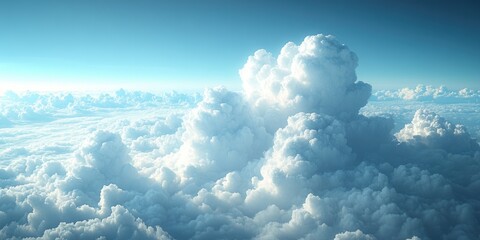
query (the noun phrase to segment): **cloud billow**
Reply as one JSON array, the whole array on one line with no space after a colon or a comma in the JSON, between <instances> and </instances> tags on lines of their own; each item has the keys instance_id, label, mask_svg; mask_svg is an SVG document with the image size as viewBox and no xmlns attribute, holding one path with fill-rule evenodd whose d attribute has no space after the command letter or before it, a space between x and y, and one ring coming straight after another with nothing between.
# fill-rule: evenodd
<instances>
[{"instance_id":1,"label":"cloud billow","mask_svg":"<svg viewBox=\"0 0 480 240\"><path fill-rule=\"evenodd\" d=\"M279 115L285 118L298 112L313 112L327 114L342 119L346 119L356 116L359 109L365 105L371 93L371 85L357 80L355 69L358 64L358 57L344 45L340 43L332 36L315 35L306 37L302 43L298 46L291 42L285 45L277 58L264 50L259 50L249 57L244 67L240 70L245 96L269 121L272 116Z\"/></svg>"},{"instance_id":2,"label":"cloud billow","mask_svg":"<svg viewBox=\"0 0 480 240\"><path fill-rule=\"evenodd\" d=\"M30 158L12 161L0 173L0 238L32 238L181 239L408 239L476 239L480 234L479 226L480 157L479 146L462 125L452 123L430 111L418 110L411 122L395 134L393 119L376 116L368 117L358 113L372 94L370 85L356 80L357 56L332 36L316 35L306 37L301 44L287 43L277 57L263 49L255 52L240 71L244 89L239 94L220 87L206 90L197 105L182 114L174 113L160 119L129 122L115 120L110 130L96 129L80 143L66 159ZM135 112L151 110L146 102L156 98L143 95L120 92L106 102L112 108L135 104ZM59 108L73 106L72 102L86 103L82 109L89 109L87 101L66 97L55 106ZM12 158L41 150L28 148L22 154L3 155Z\"/></svg>"}]
</instances>

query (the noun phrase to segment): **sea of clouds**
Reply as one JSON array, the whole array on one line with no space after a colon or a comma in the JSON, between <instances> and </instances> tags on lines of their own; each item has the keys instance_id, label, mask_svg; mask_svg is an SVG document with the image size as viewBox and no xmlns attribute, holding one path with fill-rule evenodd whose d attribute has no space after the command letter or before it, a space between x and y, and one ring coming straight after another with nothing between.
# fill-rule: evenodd
<instances>
[{"instance_id":1,"label":"sea of clouds","mask_svg":"<svg viewBox=\"0 0 480 240\"><path fill-rule=\"evenodd\" d=\"M370 239L479 239L480 234L480 148L478 143L480 112L479 91L464 89L456 92L442 87L420 86L416 88L373 92L369 84L357 80L355 71L358 60L356 55L332 36L307 36L299 46L289 41L277 56L264 50L255 51L240 71L244 91L234 92L222 87L206 89L203 94L155 94L120 90L114 93L95 95L63 93L52 94L7 92L0 96L0 239L333 239L337 240Z\"/></svg>"},{"instance_id":2,"label":"sea of clouds","mask_svg":"<svg viewBox=\"0 0 480 240\"><path fill-rule=\"evenodd\" d=\"M412 100L425 102L448 103L480 103L480 90L474 90L466 88L457 91L448 89L445 86L435 87L427 85L418 85L414 88L404 88L397 90L379 90L372 94L371 100L375 101L396 100Z\"/></svg>"}]
</instances>

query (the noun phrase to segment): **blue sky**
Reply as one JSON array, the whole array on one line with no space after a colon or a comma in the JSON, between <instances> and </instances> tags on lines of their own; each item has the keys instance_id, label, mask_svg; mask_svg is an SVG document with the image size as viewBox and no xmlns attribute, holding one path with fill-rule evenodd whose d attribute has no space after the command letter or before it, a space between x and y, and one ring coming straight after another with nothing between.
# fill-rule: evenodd
<instances>
[{"instance_id":1,"label":"blue sky","mask_svg":"<svg viewBox=\"0 0 480 240\"><path fill-rule=\"evenodd\" d=\"M335 35L359 56L358 79L370 83L376 88L395 88L421 84L444 85L453 88L480 88L480 17L478 13L479 6L472 1L399 1L395 2L373 1L260 1L136 1L31 1L0 1L0 83L5 88L14 88L19 86L48 89L75 88L137 88L153 86L162 89L202 87L222 84L234 89L240 87L238 70L255 50L262 48L276 54L287 41L300 43L305 36L320 33Z\"/></svg>"}]
</instances>

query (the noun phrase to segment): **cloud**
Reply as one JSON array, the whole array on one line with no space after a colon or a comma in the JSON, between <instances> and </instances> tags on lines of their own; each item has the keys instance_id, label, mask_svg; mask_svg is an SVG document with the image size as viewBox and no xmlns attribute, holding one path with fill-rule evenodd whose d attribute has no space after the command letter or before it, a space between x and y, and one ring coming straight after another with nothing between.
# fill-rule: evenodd
<instances>
[{"instance_id":1,"label":"cloud","mask_svg":"<svg viewBox=\"0 0 480 240\"><path fill-rule=\"evenodd\" d=\"M266 159L261 169L261 174L262 180L257 183L254 189L247 194L246 203L252 205L252 208L264 205L274 204L278 206L285 207L297 203L296 198L302 202L306 195L315 188L310 182L315 180L319 175L325 172L329 172L344 168L352 161L353 157L350 149L346 144L345 131L341 123L331 117L313 113L311 114L298 113L288 119L288 124L285 128L279 129L276 133L273 146ZM270 198L270 201L263 201Z\"/></svg>"},{"instance_id":2,"label":"cloud","mask_svg":"<svg viewBox=\"0 0 480 240\"><path fill-rule=\"evenodd\" d=\"M180 150L182 160L186 160L187 174L201 174L217 179L230 171L243 169L250 160L260 158L271 142L271 137L265 130L259 118L253 115L251 108L241 95L227 90L224 88L207 89L204 94L204 100L200 102L196 108L186 115L183 124L185 131L182 135L182 140L183 144Z\"/></svg>"},{"instance_id":3,"label":"cloud","mask_svg":"<svg viewBox=\"0 0 480 240\"><path fill-rule=\"evenodd\" d=\"M77 159L88 166L97 170L105 176L110 178L120 176L125 167L129 166L130 158L128 154L128 150L122 141L120 135L104 131L96 131L90 138L85 141L77 155Z\"/></svg>"},{"instance_id":4,"label":"cloud","mask_svg":"<svg viewBox=\"0 0 480 240\"><path fill-rule=\"evenodd\" d=\"M443 118L429 111L420 109L415 114L410 124L408 124L395 135L398 140L402 142L406 142L412 144L423 144L430 147L443 149L453 153L478 151L479 147L476 141L472 139L464 126L457 124L453 124L447 121Z\"/></svg>"},{"instance_id":5,"label":"cloud","mask_svg":"<svg viewBox=\"0 0 480 240\"><path fill-rule=\"evenodd\" d=\"M357 56L331 36L316 35L307 37L298 45L288 42L277 57L263 50L255 52L240 71L244 88L243 92L233 92L221 87L206 89L202 96L175 93L161 95L120 90L113 94L77 95L67 93L47 94L7 92L2 98L2 116L12 124L0 129L0 238L11 239L21 238L170 239L387 239L476 239L480 234L479 226L480 156L479 146L465 127L452 123L451 117L442 117L430 111L416 109L419 105L399 97L394 101L375 101L374 105L366 105L371 93L371 86L356 79ZM475 105L468 103L464 114L454 121L464 120L475 126ZM447 115L449 105L432 101L428 107ZM38 118L21 117L21 112L28 108L35 114L45 114ZM448 91L425 90L428 96L444 96ZM464 96L475 95L475 91L464 90ZM397 101L402 102L407 110L402 110ZM425 94L418 90L414 95Z\"/></svg>"},{"instance_id":6,"label":"cloud","mask_svg":"<svg viewBox=\"0 0 480 240\"><path fill-rule=\"evenodd\" d=\"M115 109L124 109L128 108L141 109L156 106L161 106L165 108L180 107L191 107L201 100L201 96L197 94L186 94L174 92L169 92L162 94L155 94L137 91L131 92L121 89L113 93L102 93L97 95L64 93L43 93L27 92L19 94L11 91L7 91L2 95L0 95L0 128L11 127L16 124L39 122L47 122L66 117L74 117L90 115L94 114L100 111L112 111Z\"/></svg>"},{"instance_id":7,"label":"cloud","mask_svg":"<svg viewBox=\"0 0 480 240\"><path fill-rule=\"evenodd\" d=\"M393 133L401 130L405 125L410 123L418 109L427 109L446 119L450 122L463 125L469 132L472 137L476 139L480 139L480 125L477 124L480 116L480 112L477 103L473 102L443 102L441 103L433 101L416 101L399 99L393 100L378 100L371 101L364 107L360 110L360 114L369 117L376 117L389 118L393 121L394 127L392 131Z\"/></svg>"},{"instance_id":8,"label":"cloud","mask_svg":"<svg viewBox=\"0 0 480 240\"><path fill-rule=\"evenodd\" d=\"M46 230L40 239L56 239L60 238L65 239L170 239L172 238L159 227L154 228L145 225L141 219L135 217L128 212L128 210L121 206L116 206L112 207L110 216L102 219L97 218L73 223L61 223L55 228Z\"/></svg>"},{"instance_id":9,"label":"cloud","mask_svg":"<svg viewBox=\"0 0 480 240\"><path fill-rule=\"evenodd\" d=\"M362 231L358 230L357 230L353 232L349 232L347 231L343 233L336 234L334 240L374 240L375 238L369 235L365 235Z\"/></svg>"},{"instance_id":10,"label":"cloud","mask_svg":"<svg viewBox=\"0 0 480 240\"><path fill-rule=\"evenodd\" d=\"M428 85L418 85L414 88L404 88L396 90L380 90L373 93L372 100L401 100L416 101L425 102L448 103L469 103L478 103L480 100L480 91L466 88L457 91L448 89L444 86L436 87Z\"/></svg>"},{"instance_id":11,"label":"cloud","mask_svg":"<svg viewBox=\"0 0 480 240\"><path fill-rule=\"evenodd\" d=\"M240 71L244 91L247 98L264 116L269 123L273 123L275 127L281 127L276 124L275 118L279 115L285 118L298 112L312 112L328 114L341 119L345 119L357 115L359 109L365 105L371 93L371 86L358 80L354 69L358 66L358 57L344 45L340 43L332 36L315 35L306 37L302 43L298 46L291 42L287 43L276 58L265 50L259 50L253 55L248 58L247 62Z\"/></svg>"}]
</instances>

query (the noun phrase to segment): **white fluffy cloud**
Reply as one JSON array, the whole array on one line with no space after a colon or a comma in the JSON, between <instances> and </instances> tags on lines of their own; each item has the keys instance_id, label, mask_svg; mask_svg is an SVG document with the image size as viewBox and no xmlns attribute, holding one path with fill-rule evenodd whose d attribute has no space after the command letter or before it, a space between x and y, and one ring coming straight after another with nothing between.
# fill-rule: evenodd
<instances>
[{"instance_id":1,"label":"white fluffy cloud","mask_svg":"<svg viewBox=\"0 0 480 240\"><path fill-rule=\"evenodd\" d=\"M323 113L343 119L355 116L360 108L366 104L371 92L371 86L358 80L355 71L358 61L357 56L344 45L338 42L333 36L316 35L306 37L302 43L298 46L291 42L287 43L282 49L278 57L276 57L264 50L257 50L254 55L249 57L246 63L240 72L246 97L263 115L270 124L278 122L277 117L285 118L298 112L310 112ZM282 126L273 125L277 128ZM277 124L284 124L283 121Z\"/></svg>"},{"instance_id":2,"label":"white fluffy cloud","mask_svg":"<svg viewBox=\"0 0 480 240\"><path fill-rule=\"evenodd\" d=\"M480 90L476 90L465 88L458 90L450 90L444 86L436 87L428 85L418 85L414 88L404 88L396 90L380 90L373 93L372 100L396 100L400 99L410 101L432 102L443 103L454 103L467 102L478 103L480 100Z\"/></svg>"},{"instance_id":3,"label":"white fluffy cloud","mask_svg":"<svg viewBox=\"0 0 480 240\"><path fill-rule=\"evenodd\" d=\"M356 80L357 56L331 36L316 35L307 37L301 44L287 43L277 57L261 49L250 57L240 72L245 91L238 93L220 87L206 90L202 96L177 94L163 95L124 91L96 96L75 96L70 94L46 95L31 93L20 95L10 92L4 95L1 110L0 129L0 238L76 239L81 238L104 239L330 239L343 240L364 239L476 239L480 234L479 225L480 157L479 146L465 128L428 111L417 110L410 123L395 126L394 118L358 114L370 96L371 86ZM469 97L475 92L464 90ZM385 108L399 108L388 104Z\"/></svg>"},{"instance_id":4,"label":"white fluffy cloud","mask_svg":"<svg viewBox=\"0 0 480 240\"><path fill-rule=\"evenodd\" d=\"M241 170L250 161L261 157L263 153L271 143L271 136L267 133L262 125L261 119L253 115L250 107L240 94L228 91L224 88L207 89L204 94L204 99L198 105L198 106L185 116L184 125L185 130L182 135L182 140L183 144L180 149L179 161L182 161L185 166L187 175L194 174L198 174L203 175L203 178L217 179L230 171L237 170Z\"/></svg>"},{"instance_id":5,"label":"white fluffy cloud","mask_svg":"<svg viewBox=\"0 0 480 240\"><path fill-rule=\"evenodd\" d=\"M464 152L470 152L478 150L479 147L476 141L472 139L464 126L457 124L450 123L443 118L427 110L420 109L415 114L410 124L408 124L396 134L396 137L399 141L414 144L423 144L435 148L441 148L453 153Z\"/></svg>"},{"instance_id":6,"label":"white fluffy cloud","mask_svg":"<svg viewBox=\"0 0 480 240\"><path fill-rule=\"evenodd\" d=\"M121 206L118 205L111 208L111 215L105 218L101 219L96 218L72 223L61 222L56 228L46 230L43 235L38 239L171 239L171 237L158 226L155 228L147 226L138 218L136 218L128 212L128 210Z\"/></svg>"}]
</instances>

